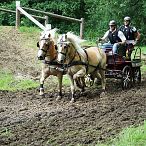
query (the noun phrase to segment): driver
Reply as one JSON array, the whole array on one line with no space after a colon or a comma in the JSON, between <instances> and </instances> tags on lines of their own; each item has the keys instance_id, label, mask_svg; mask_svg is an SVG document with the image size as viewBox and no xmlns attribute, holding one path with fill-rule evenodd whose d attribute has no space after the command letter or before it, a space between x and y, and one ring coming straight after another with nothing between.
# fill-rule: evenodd
<instances>
[{"instance_id":1,"label":"driver","mask_svg":"<svg viewBox=\"0 0 146 146\"><path fill-rule=\"evenodd\" d=\"M111 20L109 23L109 30L105 33L103 37L98 40L100 41L104 41L102 40L107 41L105 40L109 39L109 44L112 44L113 45L111 53L110 51L109 54L112 54L112 50L114 55L115 54L117 54L117 50L121 45L125 45L126 41L126 37L124 35L122 31L117 30L117 24L115 20Z\"/></svg>"}]
</instances>

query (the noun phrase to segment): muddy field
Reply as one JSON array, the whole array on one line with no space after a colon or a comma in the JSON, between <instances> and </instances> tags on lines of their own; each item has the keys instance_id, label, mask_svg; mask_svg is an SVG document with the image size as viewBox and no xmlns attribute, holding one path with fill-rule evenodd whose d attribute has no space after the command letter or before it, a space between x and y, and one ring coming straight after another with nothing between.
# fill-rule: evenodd
<instances>
[{"instance_id":1,"label":"muddy field","mask_svg":"<svg viewBox=\"0 0 146 146\"><path fill-rule=\"evenodd\" d=\"M55 146L59 145L64 146L70 145L74 146L78 144L85 145L94 145L98 142L104 142L115 136L118 133L125 127L132 125L140 125L146 118L146 80L143 74L142 84L127 91L122 91L118 81L108 79L107 84L107 91L106 96L102 97L99 96L100 92L100 87L95 86L82 93L77 92L76 96L78 97L76 102L72 104L69 103L70 91L69 87L63 87L64 96L60 101L56 102L55 99L57 95L57 82L54 82L53 76L47 80L48 87L45 92L46 92L45 97L40 97L39 94L38 89L33 89L25 91L21 91L13 93L8 91L0 91L0 146ZM24 36L13 28L8 30L0 30L0 68L10 69L16 76L21 74L23 76L32 78L36 78L39 74L40 68L36 67L39 63L36 60L36 54L37 50L30 47L26 49L22 43L28 43ZM36 35L33 39L37 41ZM29 37L28 41L30 41Z\"/></svg>"}]
</instances>

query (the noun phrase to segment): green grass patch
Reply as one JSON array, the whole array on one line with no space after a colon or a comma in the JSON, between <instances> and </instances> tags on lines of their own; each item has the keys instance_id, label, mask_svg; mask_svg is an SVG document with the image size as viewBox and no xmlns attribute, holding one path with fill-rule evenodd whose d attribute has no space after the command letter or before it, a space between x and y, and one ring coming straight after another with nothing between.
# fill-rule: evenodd
<instances>
[{"instance_id":1,"label":"green grass patch","mask_svg":"<svg viewBox=\"0 0 146 146\"><path fill-rule=\"evenodd\" d=\"M113 139L106 143L97 143L96 146L146 146L146 120L143 125L140 125L136 127L132 126L129 127L124 129L118 134L116 138ZM82 144L77 145L80 146L82 146Z\"/></svg>"},{"instance_id":2,"label":"green grass patch","mask_svg":"<svg viewBox=\"0 0 146 146\"><path fill-rule=\"evenodd\" d=\"M20 30L20 32L28 33L29 34L33 34L31 33L35 34L33 33L38 33L42 31L38 28L36 27L31 27L21 26L19 30Z\"/></svg>"},{"instance_id":3,"label":"green grass patch","mask_svg":"<svg viewBox=\"0 0 146 146\"><path fill-rule=\"evenodd\" d=\"M63 85L68 86L70 85L70 81L68 76L66 75L64 75L63 78Z\"/></svg>"},{"instance_id":4,"label":"green grass patch","mask_svg":"<svg viewBox=\"0 0 146 146\"><path fill-rule=\"evenodd\" d=\"M13 134L12 133L10 129L3 127L4 128L0 129L0 136L7 137L9 138L12 137Z\"/></svg>"},{"instance_id":5,"label":"green grass patch","mask_svg":"<svg viewBox=\"0 0 146 146\"><path fill-rule=\"evenodd\" d=\"M112 145L117 146L146 146L146 122L143 122L145 123L141 126L135 127L132 126L123 130L116 139L112 140L114 141Z\"/></svg>"},{"instance_id":6,"label":"green grass patch","mask_svg":"<svg viewBox=\"0 0 146 146\"><path fill-rule=\"evenodd\" d=\"M34 80L26 79L18 79L13 76L12 73L8 72L0 72L0 90L15 91L20 90L24 90L32 88L34 88L38 87L39 83L37 82L32 81Z\"/></svg>"},{"instance_id":7,"label":"green grass patch","mask_svg":"<svg viewBox=\"0 0 146 146\"><path fill-rule=\"evenodd\" d=\"M146 47L141 47L142 53L145 54L146 54Z\"/></svg>"}]
</instances>

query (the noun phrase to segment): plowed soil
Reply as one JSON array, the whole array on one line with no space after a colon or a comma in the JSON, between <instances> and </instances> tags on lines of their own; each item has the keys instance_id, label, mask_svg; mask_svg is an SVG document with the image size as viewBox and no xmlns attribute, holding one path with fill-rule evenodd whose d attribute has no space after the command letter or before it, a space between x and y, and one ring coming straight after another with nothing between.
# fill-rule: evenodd
<instances>
[{"instance_id":1,"label":"plowed soil","mask_svg":"<svg viewBox=\"0 0 146 146\"><path fill-rule=\"evenodd\" d=\"M142 84L126 91L122 91L119 81L112 79L107 79L107 94L103 97L99 97L101 88L95 86L86 90L84 93L76 92L77 101L72 104L69 103L70 99L70 91L69 87L63 87L64 96L60 101L56 102L57 90L56 91L57 83L53 79L51 76L47 83L49 88L46 88L44 97L39 96L38 88L25 91L14 92L6 91L0 91L0 146L59 146L57 145L65 146L70 145L74 146L78 144L85 145L94 145L98 142L105 142L119 133L122 129L131 125L141 125L146 118L146 82L145 75L143 75ZM38 76L40 71L36 58L37 49L31 47L27 48L21 43L30 43L31 38L23 40L25 36L13 28L5 30L0 30L0 68L10 69L15 75L20 74L27 77L34 78ZM38 40L37 35L32 39Z\"/></svg>"}]
</instances>

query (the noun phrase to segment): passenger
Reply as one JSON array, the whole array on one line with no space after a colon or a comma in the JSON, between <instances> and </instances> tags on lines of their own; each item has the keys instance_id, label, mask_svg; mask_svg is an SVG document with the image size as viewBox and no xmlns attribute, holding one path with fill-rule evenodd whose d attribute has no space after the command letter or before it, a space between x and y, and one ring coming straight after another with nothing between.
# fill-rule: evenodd
<instances>
[{"instance_id":1,"label":"passenger","mask_svg":"<svg viewBox=\"0 0 146 146\"><path fill-rule=\"evenodd\" d=\"M139 43L140 38L140 34L134 26L131 26L131 18L128 16L127 15L124 19L124 25L120 26L119 30L123 32L126 38L126 47L128 50L127 49L128 53L128 57L131 58L131 54L133 49L134 49L134 47L137 43L138 41Z\"/></svg>"},{"instance_id":2,"label":"passenger","mask_svg":"<svg viewBox=\"0 0 146 146\"><path fill-rule=\"evenodd\" d=\"M124 25L120 26L119 30L123 32L126 38L126 42L127 44L131 44L136 45L137 43L140 39L140 34L135 27L131 26L131 18L128 16L127 15L124 19Z\"/></svg>"},{"instance_id":3,"label":"passenger","mask_svg":"<svg viewBox=\"0 0 146 146\"><path fill-rule=\"evenodd\" d=\"M118 48L122 45L123 46L124 46L126 42L126 38L123 33L122 31L117 30L117 24L115 20L111 20L109 23L109 27L110 27L108 31L105 33L103 37L98 40L101 41L106 41L108 38L109 42L108 44L113 46L112 49L112 51L110 51L109 54L112 54L112 52L113 51L113 54L118 54L117 53Z\"/></svg>"}]
</instances>

